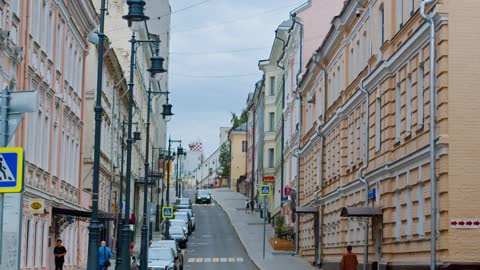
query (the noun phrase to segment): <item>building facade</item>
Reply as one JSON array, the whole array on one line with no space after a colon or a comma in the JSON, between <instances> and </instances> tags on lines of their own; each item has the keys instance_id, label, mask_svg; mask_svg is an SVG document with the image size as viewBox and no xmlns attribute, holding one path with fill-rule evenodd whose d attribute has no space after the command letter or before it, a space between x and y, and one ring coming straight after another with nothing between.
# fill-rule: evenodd
<instances>
[{"instance_id":1,"label":"building facade","mask_svg":"<svg viewBox=\"0 0 480 270\"><path fill-rule=\"evenodd\" d=\"M237 127L230 130L228 139L230 147L230 169L229 182L231 190L238 190L238 184L242 177L246 177L246 166L247 158L246 160L247 144L246 136L247 122Z\"/></svg>"},{"instance_id":2,"label":"building facade","mask_svg":"<svg viewBox=\"0 0 480 270\"><path fill-rule=\"evenodd\" d=\"M356 1L347 1L339 15L334 17L329 33L308 64L300 85L302 101L300 182L304 192L300 197L300 205L308 211L301 215L300 252L308 259L322 265L322 269L337 269L339 261L346 245L353 245L355 253L361 254L368 242L368 265L377 265L378 269L428 269L431 262L432 238L436 234L435 259L438 266L456 265L462 269L478 267L477 255L471 247L479 236L477 231L457 226L460 220L474 220L479 188L474 179L480 165L474 154L479 145L475 138L480 128L471 111L480 97L471 87L477 80L477 62L470 60L480 57L473 45L473 37L478 35L478 18L474 11L480 3L476 1L436 1L426 9L435 24L435 83L435 140L430 142L430 64L429 25L420 15L420 1L367 1L363 7ZM429 157L432 142L436 151L435 160ZM431 208L432 195L438 199L438 207ZM432 213L438 220L436 228L431 228ZM370 215L364 211L367 192ZM436 167L434 178L430 172L432 160ZM432 178L439 188L431 193ZM357 209L359 217L352 217L350 209ZM319 226L315 228L314 215L318 216ZM368 184L368 191L362 182L363 176ZM360 264L364 263L364 256L358 255Z\"/></svg>"}]
</instances>

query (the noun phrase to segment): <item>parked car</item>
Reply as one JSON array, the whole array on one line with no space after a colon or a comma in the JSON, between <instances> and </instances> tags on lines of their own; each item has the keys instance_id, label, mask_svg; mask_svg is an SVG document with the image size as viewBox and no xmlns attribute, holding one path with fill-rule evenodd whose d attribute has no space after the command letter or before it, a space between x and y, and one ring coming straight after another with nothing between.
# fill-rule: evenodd
<instances>
[{"instance_id":1,"label":"parked car","mask_svg":"<svg viewBox=\"0 0 480 270\"><path fill-rule=\"evenodd\" d=\"M174 210L181 209L190 209L192 206L189 198L177 198L174 204Z\"/></svg>"},{"instance_id":2,"label":"parked car","mask_svg":"<svg viewBox=\"0 0 480 270\"><path fill-rule=\"evenodd\" d=\"M186 221L187 222L189 234L191 234L193 231L193 227L190 214L187 212L183 212L175 211L174 214L175 219L181 219Z\"/></svg>"},{"instance_id":3,"label":"parked car","mask_svg":"<svg viewBox=\"0 0 480 270\"><path fill-rule=\"evenodd\" d=\"M173 251L174 249L175 256L177 256L179 261L180 270L183 270L184 261L184 257L181 249L179 246L178 242L177 242L174 240L161 240L159 241L155 241L151 243L150 248L166 248L164 247L171 248Z\"/></svg>"},{"instance_id":4,"label":"parked car","mask_svg":"<svg viewBox=\"0 0 480 270\"><path fill-rule=\"evenodd\" d=\"M178 226L173 226L169 227L169 234L168 232L169 239L166 240L175 240L181 248L185 249L186 247L187 249L187 236L184 231L182 227Z\"/></svg>"},{"instance_id":5,"label":"parked car","mask_svg":"<svg viewBox=\"0 0 480 270\"><path fill-rule=\"evenodd\" d=\"M180 226L184 230L188 238L189 233L189 229L188 220L182 219L184 218L180 218L178 219L173 219L169 220L170 227L173 226Z\"/></svg>"},{"instance_id":6,"label":"parked car","mask_svg":"<svg viewBox=\"0 0 480 270\"><path fill-rule=\"evenodd\" d=\"M194 232L195 228L195 218L193 212L193 210L191 209L178 209L177 212L185 212L189 213L191 221L192 229Z\"/></svg>"},{"instance_id":7,"label":"parked car","mask_svg":"<svg viewBox=\"0 0 480 270\"><path fill-rule=\"evenodd\" d=\"M211 195L207 190L203 190L197 190L195 196L195 201L197 204L204 203L211 204Z\"/></svg>"},{"instance_id":8,"label":"parked car","mask_svg":"<svg viewBox=\"0 0 480 270\"><path fill-rule=\"evenodd\" d=\"M176 270L180 270L179 259L175 254L173 249L169 247L155 247L153 248L149 248L148 253L148 269L155 269Z\"/></svg>"}]
</instances>

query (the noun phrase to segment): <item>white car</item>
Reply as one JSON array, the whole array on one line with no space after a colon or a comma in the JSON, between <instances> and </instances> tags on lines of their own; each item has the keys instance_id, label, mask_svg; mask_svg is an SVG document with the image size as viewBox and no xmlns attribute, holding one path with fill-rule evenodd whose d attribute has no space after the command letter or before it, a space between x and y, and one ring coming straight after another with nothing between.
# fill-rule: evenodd
<instances>
[{"instance_id":1,"label":"white car","mask_svg":"<svg viewBox=\"0 0 480 270\"><path fill-rule=\"evenodd\" d=\"M178 209L177 212L185 212L189 213L191 221L192 231L196 230L195 229L195 217L194 217L192 209Z\"/></svg>"}]
</instances>

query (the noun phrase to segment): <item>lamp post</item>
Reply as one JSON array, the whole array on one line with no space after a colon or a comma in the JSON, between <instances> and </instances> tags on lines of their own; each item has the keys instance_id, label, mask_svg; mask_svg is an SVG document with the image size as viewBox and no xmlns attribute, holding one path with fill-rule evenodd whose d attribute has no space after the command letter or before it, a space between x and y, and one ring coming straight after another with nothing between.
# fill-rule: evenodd
<instances>
[{"instance_id":1,"label":"lamp post","mask_svg":"<svg viewBox=\"0 0 480 270\"><path fill-rule=\"evenodd\" d=\"M120 256L121 252L121 246L120 242L121 232L120 228L122 228L123 224L123 218L121 214L123 200L122 202L123 184L124 162L124 152L125 148L124 144L125 140L125 127L127 123L124 119L121 124L122 128L121 149L121 163L119 187L119 200L118 204L120 208L120 216L118 217L116 229L117 234L116 247L117 250L116 255L116 259L115 268L119 270L122 263L122 256Z\"/></svg>"},{"instance_id":2,"label":"lamp post","mask_svg":"<svg viewBox=\"0 0 480 270\"><path fill-rule=\"evenodd\" d=\"M183 155L183 149L181 146L181 140L173 140L169 137L168 143L167 158L169 161L174 159L173 158L175 154L175 153L171 154L171 149L172 143L179 143L180 145L177 149L177 156L179 156ZM168 207L170 204L170 198L169 194L170 188L170 164L168 164L167 167L167 180L166 197L166 201ZM167 240L169 237L169 222L166 222L165 230L166 238Z\"/></svg>"},{"instance_id":3,"label":"lamp post","mask_svg":"<svg viewBox=\"0 0 480 270\"><path fill-rule=\"evenodd\" d=\"M104 29L106 5L105 0L101 0L100 11L100 25L98 35L99 40L98 47L97 78L96 92L95 119L94 150L93 174L92 193L92 208L90 224L88 228L89 230L88 258L87 263L87 270L94 270L98 268L98 246L100 242L100 233L101 225L98 219L98 196L99 188L100 166L100 154L101 130L102 114L103 110L101 102L102 96L103 63L104 54L103 50L104 40Z\"/></svg>"},{"instance_id":4,"label":"lamp post","mask_svg":"<svg viewBox=\"0 0 480 270\"><path fill-rule=\"evenodd\" d=\"M151 94L168 94L168 92L155 91L151 91L151 81L149 81L148 93L147 112L146 132L145 153L144 169L143 212L143 219L141 231L141 249L140 266L141 270L146 270L148 262L148 229L147 216L148 214L147 209L148 179L149 164L148 157L149 159L150 122L151 100ZM157 45L156 56L151 58L151 68L147 70L151 73L151 77L160 82L162 73L167 72L163 67L163 63L164 59L158 55L158 43Z\"/></svg>"},{"instance_id":5,"label":"lamp post","mask_svg":"<svg viewBox=\"0 0 480 270\"><path fill-rule=\"evenodd\" d=\"M121 236L122 248L121 246L122 256L122 269L128 270L130 266L129 244L131 240L131 233L128 219L130 211L130 197L131 175L132 149L133 138L132 137L132 122L133 114L132 110L133 104L133 93L135 65L135 56L137 44L148 43L155 43L159 41L155 40L136 40L135 35L135 31L139 24L143 23L150 18L144 14L145 1L141 0L128 0L127 3L129 9L128 14L123 16L123 19L128 20L128 26L133 30L130 42L131 43L130 66L130 75L128 87L129 97L128 125L127 134L127 144L126 148L127 152L126 177L126 201L124 225L122 229ZM142 267L147 267L144 263Z\"/></svg>"}]
</instances>

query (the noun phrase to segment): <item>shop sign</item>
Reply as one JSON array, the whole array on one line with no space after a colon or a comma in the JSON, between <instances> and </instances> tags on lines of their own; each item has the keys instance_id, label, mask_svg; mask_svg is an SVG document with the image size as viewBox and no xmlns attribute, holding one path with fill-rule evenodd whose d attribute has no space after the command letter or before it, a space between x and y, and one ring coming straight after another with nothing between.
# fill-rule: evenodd
<instances>
[{"instance_id":1,"label":"shop sign","mask_svg":"<svg viewBox=\"0 0 480 270\"><path fill-rule=\"evenodd\" d=\"M45 206L45 200L40 198L31 198L29 201L29 205L30 213L33 214L44 214Z\"/></svg>"}]
</instances>

